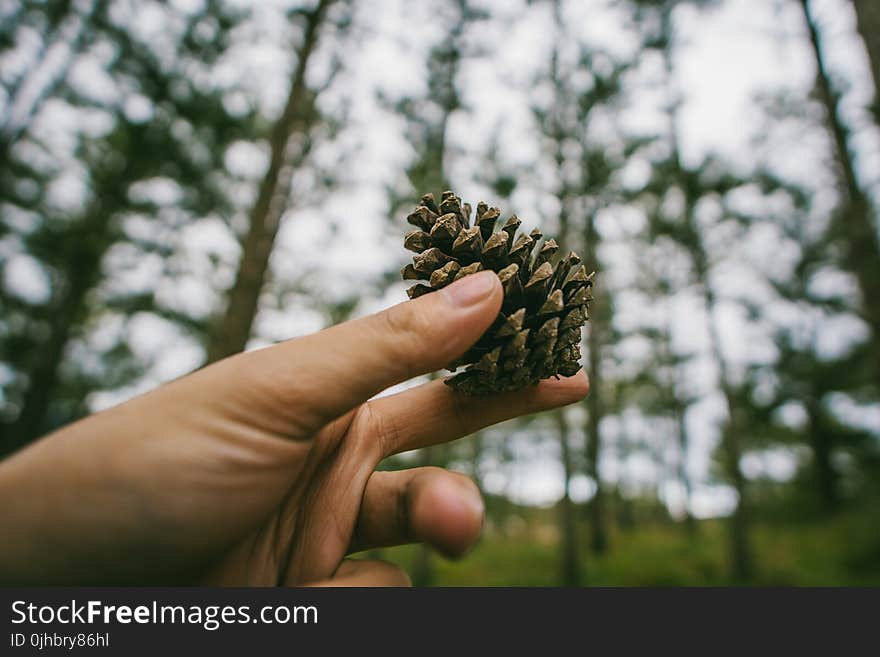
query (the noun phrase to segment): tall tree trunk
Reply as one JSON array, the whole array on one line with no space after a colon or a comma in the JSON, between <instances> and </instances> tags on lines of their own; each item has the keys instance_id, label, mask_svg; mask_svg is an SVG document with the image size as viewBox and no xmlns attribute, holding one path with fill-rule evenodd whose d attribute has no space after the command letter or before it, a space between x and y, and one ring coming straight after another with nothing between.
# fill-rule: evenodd
<instances>
[{"instance_id":1,"label":"tall tree trunk","mask_svg":"<svg viewBox=\"0 0 880 657\"><path fill-rule=\"evenodd\" d=\"M690 504L692 492L692 485L687 467L687 457L689 449L689 440L686 422L686 409L677 399L674 403L674 417L676 425L678 442L678 451L677 474L683 489L685 498L684 513L684 527L688 534L693 534L697 528L690 510Z\"/></svg>"},{"instance_id":2,"label":"tall tree trunk","mask_svg":"<svg viewBox=\"0 0 880 657\"><path fill-rule=\"evenodd\" d=\"M736 581L745 582L752 576L752 564L748 502L745 478L741 468L742 448L740 440L742 425L730 381L716 320L716 299L709 281L705 255L699 246L697 270L703 292L711 352L719 370L719 382L726 402L727 420L722 429L722 456L725 471L737 494L738 500L729 523L729 532L731 563L731 574Z\"/></svg>"},{"instance_id":3,"label":"tall tree trunk","mask_svg":"<svg viewBox=\"0 0 880 657\"><path fill-rule=\"evenodd\" d=\"M320 29L328 9L336 0L320 0L317 6L307 14L303 40L297 51L297 63L293 73L288 97L282 114L274 126L270 139L270 163L259 189L258 196L249 216L248 230L243 243L236 279L228 295L227 307L208 344L206 361L213 362L242 351L248 341L257 311L259 299L266 277L270 257L282 217L288 206L292 177L295 166L301 162L309 147L308 133L314 119L314 99L306 83L306 74L309 60L318 43Z\"/></svg>"},{"instance_id":4,"label":"tall tree trunk","mask_svg":"<svg viewBox=\"0 0 880 657\"><path fill-rule=\"evenodd\" d=\"M570 493L570 484L574 469L573 459L569 443L569 430L568 423L563 410L559 410L554 413L557 425L564 475L564 487L563 496L559 504L562 548L560 570L560 583L564 586L578 586L581 582L581 567L579 561L579 555L577 535L577 525L574 505Z\"/></svg>"},{"instance_id":5,"label":"tall tree trunk","mask_svg":"<svg viewBox=\"0 0 880 657\"><path fill-rule=\"evenodd\" d=\"M742 455L737 409L716 324L716 299L709 280L709 260L694 215L697 198L685 191L686 203L684 210L684 222L693 238L687 241L698 284L702 291L710 343L710 351L719 371L718 382L726 401L727 421L722 430L722 456L726 475L736 491L738 498L737 505L729 523L731 574L737 581L745 581L751 574L752 564L750 544L750 529L747 508L746 484L740 463ZM661 15L663 33L666 43L663 54L669 97L667 109L669 137L672 151L671 155L676 175L684 178L693 174L685 169L681 161L678 125L678 113L681 106L681 96L674 87L674 58L675 34L670 4Z\"/></svg>"},{"instance_id":6,"label":"tall tree trunk","mask_svg":"<svg viewBox=\"0 0 880 657\"><path fill-rule=\"evenodd\" d=\"M575 508L570 496L571 479L575 472L574 459L569 441L569 427L563 411L556 411L558 437L563 465L563 497L560 503L561 556L561 580L564 585L574 586L582 581L582 569L579 556ZM554 145L554 161L560 184L557 195L561 203L556 240L563 255L570 249L570 204L574 191L565 179L564 170L566 159L564 149L567 132L560 117L565 100L564 80L560 71L558 47L554 47L551 54L550 76L554 91L555 101L551 110L551 123L550 136ZM557 40L564 40L564 23L561 0L553 0L553 13Z\"/></svg>"},{"instance_id":7,"label":"tall tree trunk","mask_svg":"<svg viewBox=\"0 0 880 657\"><path fill-rule=\"evenodd\" d=\"M561 205L558 230L556 240L563 254L571 248L570 203L583 195L582 191L566 180L565 171L568 158L565 153L566 143L577 129L567 124L564 109L571 106L572 100L566 77L560 68L560 54L558 46L551 51L550 78L554 94L554 103L549 109L549 124L547 134L554 144L554 162L560 183L557 192ZM601 377L598 367L598 334L594 301L589 330L589 374L591 381L591 390L586 402L588 416L584 428L584 451L586 458L587 474L593 477L596 487L596 493L588 505L591 528L591 545L595 553L604 552L607 542L605 527L602 486L598 473L599 438L598 427L602 407L599 401L599 392ZM591 267L596 266L596 240L598 236L594 228L591 214L582 234L577 236L585 241L585 263ZM556 43L563 43L567 38L562 0L553 0L552 6ZM568 489L570 473L567 472L565 485ZM562 530L567 531L564 524Z\"/></svg>"},{"instance_id":8,"label":"tall tree trunk","mask_svg":"<svg viewBox=\"0 0 880 657\"><path fill-rule=\"evenodd\" d=\"M737 493L738 499L729 524L730 532L731 567L733 577L740 582L748 581L752 574L752 562L750 540L750 529L747 494L745 480L740 463L742 452L740 441L740 432L741 428L734 414L723 428L722 441L725 467ZM736 410L730 397L726 394L727 408L735 414Z\"/></svg>"},{"instance_id":9,"label":"tall tree trunk","mask_svg":"<svg viewBox=\"0 0 880 657\"><path fill-rule=\"evenodd\" d=\"M871 327L875 342L880 342L880 244L872 219L872 209L870 201L860 185L852 155L849 149L849 132L840 114L840 96L833 86L826 65L818 27L811 13L808 0L800 0L817 69L817 91L825 110L827 125L832 137L843 199L837 215L835 231L846 249L841 263L853 273L861 289L864 317ZM880 362L877 362L877 375L880 380ZM876 0L867 0L876 6Z\"/></svg>"},{"instance_id":10,"label":"tall tree trunk","mask_svg":"<svg viewBox=\"0 0 880 657\"><path fill-rule=\"evenodd\" d=\"M680 367L677 363L672 361L672 352L669 333L666 333L665 349L669 359L672 375L672 379L670 383L670 405L672 409L678 446L677 476L682 487L684 495L684 527L689 536L696 532L696 524L690 508L693 485L688 471L687 462L690 445L689 434L687 426L687 417L688 405L680 399L679 394L681 387L680 382L682 375Z\"/></svg>"},{"instance_id":11,"label":"tall tree trunk","mask_svg":"<svg viewBox=\"0 0 880 657\"><path fill-rule=\"evenodd\" d=\"M15 422L8 427L8 434L0 445L0 458L17 450L38 437L49 429L46 420L47 413L57 379L58 372L77 314L90 287L85 276L78 276L71 280L56 311L52 316L48 340L38 351L36 361L28 373L28 383L23 397L21 410Z\"/></svg>"},{"instance_id":12,"label":"tall tree trunk","mask_svg":"<svg viewBox=\"0 0 880 657\"><path fill-rule=\"evenodd\" d=\"M876 0L853 0L857 21L857 27L866 47L875 88L875 104L878 120L880 120L880 3Z\"/></svg>"},{"instance_id":13,"label":"tall tree trunk","mask_svg":"<svg viewBox=\"0 0 880 657\"><path fill-rule=\"evenodd\" d=\"M819 499L823 510L827 513L831 513L838 509L840 500L838 474L834 467L832 458L834 446L833 439L833 432L827 425L825 421L825 412L818 397L812 395L806 402L807 415L809 419L808 432L813 454L813 470L815 475Z\"/></svg>"},{"instance_id":14,"label":"tall tree trunk","mask_svg":"<svg viewBox=\"0 0 880 657\"><path fill-rule=\"evenodd\" d=\"M48 339L36 353L36 359L28 373L28 381L18 418L6 429L0 443L0 457L15 451L53 428L47 417L49 408L66 348L76 327L81 321L88 295L99 279L103 258L112 241L106 237L111 214L102 199L98 199L88 213L88 227L83 230L84 239L80 240L81 252L71 267L51 315Z\"/></svg>"},{"instance_id":15,"label":"tall tree trunk","mask_svg":"<svg viewBox=\"0 0 880 657\"><path fill-rule=\"evenodd\" d=\"M561 583L566 586L578 586L583 578L578 546L577 523L574 504L570 496L571 480L575 473L574 457L569 440L569 426L563 410L555 411L557 427L557 437L559 442L563 469L563 497L560 502L561 556ZM569 219L565 199L559 217L559 227L557 241L563 254L568 249ZM557 143L557 165L561 167L561 153L562 143L560 139Z\"/></svg>"},{"instance_id":16,"label":"tall tree trunk","mask_svg":"<svg viewBox=\"0 0 880 657\"><path fill-rule=\"evenodd\" d=\"M687 533L691 536L695 531L696 527L690 508L692 485L687 466L687 458L689 451L689 434L687 428L687 414L688 406L679 396L682 389L682 383L683 374L680 366L674 357L671 341L672 321L668 303L664 307L664 326L660 346L660 352L663 362L667 364L669 375L666 385L668 392L667 404L671 411L678 451L675 476L681 484L685 499L684 508L684 526Z\"/></svg>"},{"instance_id":17,"label":"tall tree trunk","mask_svg":"<svg viewBox=\"0 0 880 657\"><path fill-rule=\"evenodd\" d=\"M595 554L603 554L608 548L608 537L606 523L604 488L601 479L599 465L601 450L601 434L600 427L603 414L601 349L604 343L604 332L609 310L601 295L591 303L587 342L589 373L591 382L590 393L586 400L587 411L586 436L586 474L594 480L595 493L588 506L591 529L591 548ZM588 211L585 235L586 247L585 251L586 261L590 266L598 266L598 233L596 229L594 212Z\"/></svg>"},{"instance_id":18,"label":"tall tree trunk","mask_svg":"<svg viewBox=\"0 0 880 657\"><path fill-rule=\"evenodd\" d=\"M587 399L588 416L586 438L587 447L586 451L587 475L593 479L595 486L595 493L589 504L589 514L591 529L591 548L595 554L603 554L608 548L608 538L605 519L605 496L599 468L601 449L601 437L600 426L602 414L602 406L599 389L602 379L599 339L596 324L592 323L588 336L589 354L588 360L590 369L591 391Z\"/></svg>"}]
</instances>

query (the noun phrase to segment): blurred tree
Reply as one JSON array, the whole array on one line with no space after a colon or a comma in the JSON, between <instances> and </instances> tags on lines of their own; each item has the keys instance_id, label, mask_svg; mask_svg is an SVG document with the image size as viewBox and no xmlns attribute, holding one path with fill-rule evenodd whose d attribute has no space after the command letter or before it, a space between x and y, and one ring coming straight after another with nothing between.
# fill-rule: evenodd
<instances>
[{"instance_id":1,"label":"blurred tree","mask_svg":"<svg viewBox=\"0 0 880 657\"><path fill-rule=\"evenodd\" d=\"M85 202L58 209L44 197L28 221L12 227L23 252L37 261L51 285L47 300L24 304L14 290L4 290L4 302L16 310L15 320L5 324L7 366L15 373L6 388L2 449L6 454L45 432L86 412L87 394L101 386L116 387L133 380L137 365L123 340L97 356L71 358L70 349L83 346L88 334L113 310L124 316L147 310L184 324L194 324L185 314L156 303L152 295L112 294L103 283L111 279L107 256L118 244L129 243L136 252L169 257L168 247L155 240L162 231L158 202L143 192L149 182L169 181L180 194L177 217L228 213L229 204L221 175L226 145L248 133L250 115L230 116L224 108L221 90L203 89L191 79L192 66L208 66L226 49L229 32L241 17L216 2L206 2L200 12L175 16L182 21L171 68L164 53L143 42L107 13L90 15L88 44L114 53L106 67L118 89L110 101L100 101L72 86L62 84L53 93L68 113L98 112L111 128L103 133L76 135L75 164L82 172ZM19 174L37 154L57 151L29 126L29 132L19 134L4 171ZM136 236L129 231L132 219L154 219L152 230ZM143 112L133 112L128 101L137 98ZM3 201L13 206L18 200L8 194Z\"/></svg>"},{"instance_id":2,"label":"blurred tree","mask_svg":"<svg viewBox=\"0 0 880 657\"><path fill-rule=\"evenodd\" d=\"M590 308L590 320L587 333L587 362L592 389L585 402L588 410L586 430L586 471L596 485L589 507L592 534L591 547L596 554L602 554L608 547L608 534L605 514L604 487L601 479L600 460L602 445L601 425L603 416L612 414L614 409L610 406L612 382L606 382L604 375L611 346L617 338L613 326L613 309L610 283L606 283L595 296ZM611 97L603 94L617 94L617 80L598 78L595 89L598 93L582 94L578 116L584 129L580 134L581 144L584 148L580 183L578 190L586 224L584 229L585 249L585 260L601 271L602 265L599 252L600 236L597 225L597 216L601 208L609 204L613 188L613 178L623 162L614 162L609 152L601 147L593 147L587 130L588 120L587 116L597 104L609 101ZM612 77L617 78L622 72L623 68L616 70Z\"/></svg>"},{"instance_id":3,"label":"blurred tree","mask_svg":"<svg viewBox=\"0 0 880 657\"><path fill-rule=\"evenodd\" d=\"M26 68L20 74L4 84L6 91L5 111L0 129L0 168L8 156L9 150L26 131L46 100L54 96L67 77L72 65L77 59L87 41L93 34L95 20L106 13L110 0L95 0L85 3L75 3L68 0L54 0L47 2L23 2L8 20L9 29L0 33L0 45L14 44L17 34L29 29L36 29L42 33L38 51L33 58L34 65Z\"/></svg>"},{"instance_id":4,"label":"blurred tree","mask_svg":"<svg viewBox=\"0 0 880 657\"><path fill-rule=\"evenodd\" d=\"M652 181L645 189L645 193L654 196L655 200L650 205L661 210L649 214L651 239L668 238L678 244L688 259L693 282L699 293L703 304L711 358L717 369L718 385L722 392L725 403L726 418L721 428L721 460L724 473L736 492L738 501L730 521L731 555L733 577L741 581L748 580L752 573L752 561L749 543L748 498L741 462L744 452L742 440L746 427L745 418L724 350L719 329L718 311L720 300L713 285L712 274L715 264L706 243L705 228L700 226L697 217L697 207L707 198L722 196L744 183L726 173L725 168L710 159L693 168L685 166L678 158L678 146L673 142L670 146L672 153L670 160L654 163L655 173ZM663 209L663 199L675 195L683 207L672 212Z\"/></svg>"},{"instance_id":5,"label":"blurred tree","mask_svg":"<svg viewBox=\"0 0 880 657\"><path fill-rule=\"evenodd\" d=\"M622 95L621 79L630 65L616 63L604 56L584 51L581 55L580 66L592 73L592 86L577 95L576 128L571 137L579 148L579 171L575 187L575 206L583 221L583 252L585 261L601 273L604 268L601 252L602 236L598 226L599 214L616 200L619 194L616 179L626 160L626 148L621 144L613 145L597 143L592 127L594 116L609 108L613 110ZM608 536L604 497L605 493L600 470L600 458L602 451L602 418L613 414L614 380L605 374L613 358L612 346L619 338L613 324L614 308L610 279L600 279L599 288L591 305L587 336L587 367L591 381L591 391L585 402L588 411L586 429L586 473L595 482L595 491L589 507L592 534L591 547L596 554L602 554L608 547Z\"/></svg>"},{"instance_id":6,"label":"blurred tree","mask_svg":"<svg viewBox=\"0 0 880 657\"><path fill-rule=\"evenodd\" d=\"M835 410L835 401L844 396L858 403L871 403L880 398L871 352L875 347L871 338L852 340L840 353L830 354L820 345L829 323L842 318L858 316L858 305L846 291L831 294L816 289L815 282L830 271L839 271L835 249L824 238L824 232L805 223L802 218L816 214L810 191L790 183L769 172L760 172L758 179L766 200L760 216L740 215L740 219L749 224L769 222L780 231L781 238L797 247L797 258L785 275L769 275L769 282L779 299L773 304L753 308L752 312L765 320L774 332L778 358L767 364L754 367L741 391L745 406L750 409L750 427L753 441L764 447L796 448L805 443L812 452L803 469L804 490L794 498L801 508L834 512L840 510L846 497L854 497L872 475L880 449L868 430L843 421ZM769 310L783 304L793 309L797 321L780 322ZM770 393L755 394L762 381L773 381ZM767 208L781 208L772 213Z\"/></svg>"},{"instance_id":7,"label":"blurred tree","mask_svg":"<svg viewBox=\"0 0 880 657\"><path fill-rule=\"evenodd\" d=\"M450 161L454 151L449 139L449 124L455 113L468 111L459 91L459 76L465 60L484 54L483 49L474 45L470 29L473 24L488 19L490 15L484 10L478 9L471 0L441 0L436 3L436 20L442 27L441 36L430 49L426 62L426 90L424 94L408 96L397 99L382 97L382 102L404 120L406 140L415 154L405 171L405 176L388 189L391 216L397 217L401 210L415 203L422 194L429 192L437 194L452 187Z\"/></svg>"},{"instance_id":8,"label":"blurred tree","mask_svg":"<svg viewBox=\"0 0 880 657\"><path fill-rule=\"evenodd\" d=\"M632 377L622 383L624 394L634 397L634 405L651 421L653 426L666 428L660 447L661 462L666 460L664 453L671 442L675 452L671 479L678 481L683 497L683 525L688 534L694 534L696 524L690 510L693 485L688 466L691 445L687 421L688 410L699 398L687 389L687 368L693 359L694 353L678 353L673 346L674 293L687 286L679 270L675 245L666 240L653 241L641 233L637 238L634 255L638 269L636 276L636 288L643 297L644 307L656 311L648 314L653 320L635 330L635 335L648 341L650 350L647 362L641 364Z\"/></svg>"},{"instance_id":9,"label":"blurred tree","mask_svg":"<svg viewBox=\"0 0 880 657\"><path fill-rule=\"evenodd\" d=\"M833 155L839 179L840 202L831 228L826 236L829 241L840 242L842 250L841 265L853 274L858 282L861 292L862 315L871 328L875 341L880 341L880 243L873 217L874 212L869 198L860 182L854 157L850 149L850 131L840 113L841 95L835 88L826 64L819 27L811 11L811 3L807 0L797 0L802 10L816 67L816 94L825 112L825 118L832 141ZM880 348L875 351L875 374L880 382Z\"/></svg>"},{"instance_id":10,"label":"blurred tree","mask_svg":"<svg viewBox=\"0 0 880 657\"><path fill-rule=\"evenodd\" d=\"M880 4L874 0L852 0L857 19L857 28L864 42L868 56L870 68L874 84L875 96L874 100L875 106L875 116L880 124Z\"/></svg>"},{"instance_id":11,"label":"blurred tree","mask_svg":"<svg viewBox=\"0 0 880 657\"><path fill-rule=\"evenodd\" d=\"M557 424L557 430L563 468L563 496L559 503L560 515L559 521L562 539L560 569L560 584L564 586L576 586L582 583L582 568L579 550L577 513L571 494L572 479L576 473L575 466L575 459L572 451L570 426L565 412L561 410L553 414Z\"/></svg>"},{"instance_id":12,"label":"blurred tree","mask_svg":"<svg viewBox=\"0 0 880 657\"><path fill-rule=\"evenodd\" d=\"M572 33L566 18L566 4L560 0L553 0L552 11L555 33L548 69L535 81L549 90L547 104L534 104L533 113L544 141L550 179L541 186L551 190L559 209L554 237L564 253L573 247L581 253L587 266L602 271L600 256L601 235L597 226L597 214L615 198L615 176L625 162L623 148L607 130L600 137L595 128L615 109L621 90L621 78L628 67L591 47ZM600 280L596 297L590 306L590 320L587 330L587 368L591 382L591 391L585 403L587 410L582 442L587 474L595 486L588 508L591 531L591 548L597 554L604 552L608 544L604 489L599 464L602 448L601 419L611 411L609 385L603 374L605 362L611 352L605 350L613 340L611 290ZM566 411L557 411L557 423L565 476L564 496L560 504L563 540L562 571L564 583L571 585L583 578L583 565L579 563L574 508L570 496L571 478L576 474L581 455L571 449Z\"/></svg>"},{"instance_id":13,"label":"blurred tree","mask_svg":"<svg viewBox=\"0 0 880 657\"><path fill-rule=\"evenodd\" d=\"M666 110L668 130L665 138L668 146L666 155L653 163L652 179L643 190L654 198L648 205L649 233L651 241L664 237L674 241L687 257L692 277L703 303L711 358L717 369L719 386L725 401L726 418L721 428L721 459L723 472L737 494L737 504L730 521L731 568L734 579L745 581L751 577L753 559L751 554L747 489L741 463L743 454L744 411L738 402L737 389L732 378L720 335L718 315L719 298L713 285L712 272L715 264L707 244L707 224L698 220L697 211L703 200L723 198L725 194L748 182L731 175L727 167L715 158L708 158L697 166L686 166L681 158L678 127L681 99L674 85L674 52L676 40L673 18L674 9L680 2L669 0L656 2L645 0L640 2L638 17L643 21L650 17L651 24L644 23L646 47L658 48L663 57L667 98Z\"/></svg>"},{"instance_id":14,"label":"blurred tree","mask_svg":"<svg viewBox=\"0 0 880 657\"><path fill-rule=\"evenodd\" d=\"M309 61L317 48L321 30L327 21L331 6L336 5L348 12L350 3L337 0L319 0L312 8L292 10L291 18L302 22L302 38L295 52L296 63L293 69L287 100L281 115L273 126L269 139L270 159L255 202L250 212L234 283L228 293L226 306L208 343L207 362L213 362L244 350L249 339L267 274L270 258L283 216L290 206L291 183L296 170L303 166L313 146L313 130L323 120L316 103L321 89L310 86L307 79ZM347 12L339 21L348 22Z\"/></svg>"},{"instance_id":15,"label":"blurred tree","mask_svg":"<svg viewBox=\"0 0 880 657\"><path fill-rule=\"evenodd\" d=\"M562 253L569 251L571 242L571 224L569 215L574 190L566 175L565 141L572 126L565 123L565 112L571 109L573 92L566 83L571 70L561 71L560 46L566 39L562 0L553 0L554 44L551 52L549 69L545 75L552 91L552 104L549 108L534 107L533 112L541 130L548 143L555 169L556 187L555 192L560 204L557 221L556 240ZM556 419L563 469L563 495L559 504L562 541L561 568L560 572L561 584L568 586L576 586L582 582L583 572L580 556L576 511L571 495L571 482L576 472L577 455L572 448L570 428L565 408L554 413ZM594 393L597 380L591 370L591 380ZM595 260L587 258L588 267L595 267ZM596 330L591 326L588 330Z\"/></svg>"},{"instance_id":16,"label":"blurred tree","mask_svg":"<svg viewBox=\"0 0 880 657\"><path fill-rule=\"evenodd\" d=\"M31 166L20 157L11 159L11 150L20 138L27 132L45 100L53 95L66 77L72 63L81 53L84 35L88 34L90 18L106 10L106 2L91 3L82 16L69 0L52 2L18 2L0 21L0 55L14 53L28 37L38 36L39 45L29 57L26 65L12 66L0 73L0 83L3 92L0 105L0 183L2 187L3 199L18 206L29 205L33 208L39 207L33 200L43 197L33 189L39 178L48 183L50 176L41 176L39 169ZM25 179L31 182L24 188L31 190L29 204L17 191ZM56 51L66 51L59 58Z\"/></svg>"}]
</instances>

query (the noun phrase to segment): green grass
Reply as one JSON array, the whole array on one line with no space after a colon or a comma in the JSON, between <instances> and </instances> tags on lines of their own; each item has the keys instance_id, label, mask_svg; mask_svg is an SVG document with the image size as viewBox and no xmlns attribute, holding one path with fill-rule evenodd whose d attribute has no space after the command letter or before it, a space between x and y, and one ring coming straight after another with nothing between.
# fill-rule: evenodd
<instances>
[{"instance_id":1,"label":"green grass","mask_svg":"<svg viewBox=\"0 0 880 657\"><path fill-rule=\"evenodd\" d=\"M858 585L880 585L880 524L865 516L849 515L830 520L807 523L775 524L760 522L753 527L752 544L755 566L754 576L748 582L733 582L728 575L726 526L721 520L701 521L690 537L683 527L672 523L639 526L629 531L613 531L609 551L600 557L589 552L585 527L580 531L582 583L595 586L722 586L732 584L818 586ZM539 530L524 532L514 537L490 531L470 555L457 562L431 556L431 584L442 586L520 586L555 585L560 582L559 550L547 520L533 520L529 523L544 523L543 541ZM417 546L405 546L381 551L381 557L400 564L419 582Z\"/></svg>"}]
</instances>

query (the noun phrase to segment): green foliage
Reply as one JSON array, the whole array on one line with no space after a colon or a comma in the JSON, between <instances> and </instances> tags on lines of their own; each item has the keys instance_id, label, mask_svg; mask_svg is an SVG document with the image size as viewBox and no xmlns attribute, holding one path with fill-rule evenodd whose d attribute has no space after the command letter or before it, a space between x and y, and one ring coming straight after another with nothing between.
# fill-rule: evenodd
<instances>
[{"instance_id":1,"label":"green foliage","mask_svg":"<svg viewBox=\"0 0 880 657\"><path fill-rule=\"evenodd\" d=\"M880 582L880 533L864 514L852 513L829 522L793 523L789 521L757 522L754 528L754 546L757 565L753 577L747 581L731 580L728 574L726 535L724 524L718 520L699 521L692 536L673 524L642 525L632 532L615 532L612 538L614 549L603 556L583 554L591 586L725 586L730 585L783 586L877 586ZM526 535L508 536L491 533L461 562L435 561L435 586L554 586L558 579L558 544L553 540L537 540ZM383 550L382 557L407 568L414 557L413 546ZM534 524L543 524L552 535L554 518L546 511L542 519L533 519Z\"/></svg>"},{"instance_id":2,"label":"green foliage","mask_svg":"<svg viewBox=\"0 0 880 657\"><path fill-rule=\"evenodd\" d=\"M63 171L61 166L38 167L29 162L34 148L49 154L54 147L28 125L2 143L7 157L0 168L0 204L5 205L4 219L33 210L27 222L4 223L4 231L13 233L21 251L35 259L51 284L48 299L34 303L3 290L0 302L12 320L4 324L4 362L13 374L3 384L3 411L4 427L1 454L85 413L87 396L96 389L113 390L134 381L144 370L121 333L85 366L71 357L71 350L88 348L88 335L107 319L150 312L199 335L205 330L198 319L155 301L155 289L135 295L108 290L108 253L121 244L134 259L156 256L169 261L175 254L174 240L168 237L194 218L212 215L229 217L234 206L228 195L223 159L228 144L254 136L252 114L231 116L224 107L221 90L200 87L192 80L193 66L209 66L227 47L228 34L242 16L228 13L224 5L212 1L187 19L176 48L176 67L170 67L162 54L111 19L104 3L97 3L85 26L92 39L71 57L95 57L90 49L112 44L114 55L105 68L125 97L137 96L145 106L144 115L129 116L124 102L100 102L61 80L51 92L55 101L66 105L68 112L99 111L110 128L98 134L78 133L72 155L88 190L82 206L56 209L46 201L47 186ZM135 193L138 185L159 180L174 187L178 199L173 214L165 211L162 203ZM128 221L146 221L151 229L131 234ZM46 22L52 26L54 20L50 3ZM213 30L198 29L209 22Z\"/></svg>"}]
</instances>

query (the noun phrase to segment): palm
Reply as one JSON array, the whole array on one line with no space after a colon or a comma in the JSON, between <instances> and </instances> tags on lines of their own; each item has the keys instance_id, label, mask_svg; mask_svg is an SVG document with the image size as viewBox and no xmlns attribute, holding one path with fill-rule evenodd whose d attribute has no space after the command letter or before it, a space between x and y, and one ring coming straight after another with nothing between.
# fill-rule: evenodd
<instances>
[{"instance_id":1,"label":"palm","mask_svg":"<svg viewBox=\"0 0 880 657\"><path fill-rule=\"evenodd\" d=\"M277 485L264 480L265 490L275 505L266 521L242 540L222 559L220 567L207 577L211 582L272 585L279 584L294 585L307 583L331 577L347 554L360 547L374 547L360 545L354 534L367 482L381 459L387 455L382 447L387 441L386 431L371 410L371 404L367 402L324 428L315 435L308 450L287 470L291 478L288 489L277 499Z\"/></svg>"}]
</instances>

